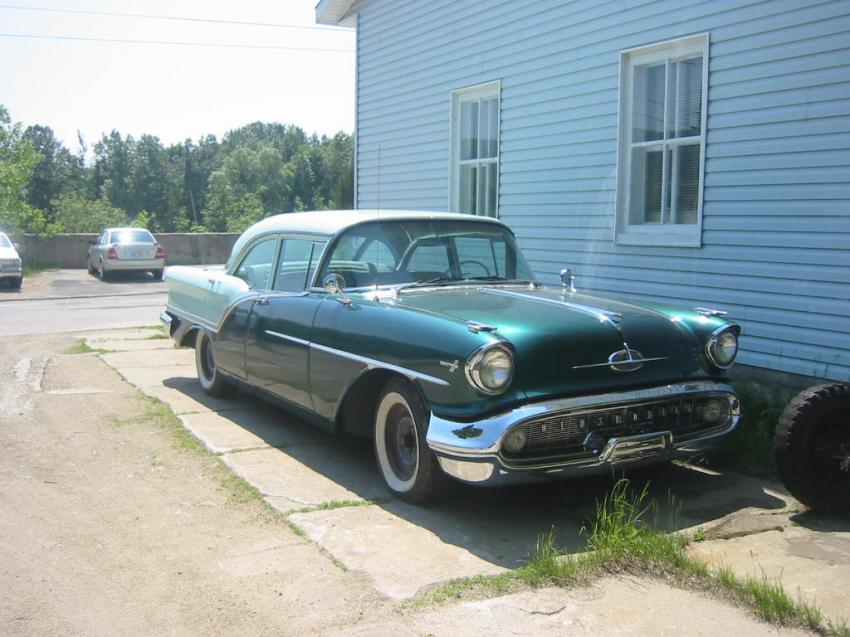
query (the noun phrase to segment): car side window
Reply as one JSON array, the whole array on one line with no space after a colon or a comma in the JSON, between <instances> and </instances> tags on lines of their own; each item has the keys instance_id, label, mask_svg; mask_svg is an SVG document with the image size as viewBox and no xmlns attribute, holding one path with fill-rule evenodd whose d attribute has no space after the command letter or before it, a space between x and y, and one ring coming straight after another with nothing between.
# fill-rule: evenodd
<instances>
[{"instance_id":1,"label":"car side window","mask_svg":"<svg viewBox=\"0 0 850 637\"><path fill-rule=\"evenodd\" d=\"M253 289L268 289L269 287L277 242L277 238L271 238L255 244L244 258L234 273L235 276L243 280Z\"/></svg>"},{"instance_id":2,"label":"car side window","mask_svg":"<svg viewBox=\"0 0 850 637\"><path fill-rule=\"evenodd\" d=\"M275 291L292 292L299 292L304 290L311 278L324 244L316 241L303 239L286 239L283 244L273 287Z\"/></svg>"},{"instance_id":3,"label":"car side window","mask_svg":"<svg viewBox=\"0 0 850 637\"><path fill-rule=\"evenodd\" d=\"M408 259L407 266L408 271L414 273L419 273L420 277L423 276L439 275L450 271L450 264L447 245L443 243L432 244L424 243L415 247Z\"/></svg>"}]
</instances>

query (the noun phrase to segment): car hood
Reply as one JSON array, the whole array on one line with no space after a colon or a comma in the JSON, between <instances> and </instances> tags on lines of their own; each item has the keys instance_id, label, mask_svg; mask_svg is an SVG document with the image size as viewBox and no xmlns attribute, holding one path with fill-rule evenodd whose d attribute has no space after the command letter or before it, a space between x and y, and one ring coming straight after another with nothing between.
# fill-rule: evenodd
<instances>
[{"instance_id":1,"label":"car hood","mask_svg":"<svg viewBox=\"0 0 850 637\"><path fill-rule=\"evenodd\" d=\"M0 247L0 259L15 259L20 258L15 248L10 246L11 247Z\"/></svg>"},{"instance_id":2,"label":"car hood","mask_svg":"<svg viewBox=\"0 0 850 637\"><path fill-rule=\"evenodd\" d=\"M514 387L532 398L579 394L708 377L712 375L703 355L704 342L711 330L694 328L692 313L670 314L645 306L575 293L565 293L558 288L506 286L475 287L404 291L395 302L409 309L482 324L495 328L494 335L510 343L514 347L516 364ZM641 365L631 365L629 372L612 369L608 360L616 353L628 348L648 360Z\"/></svg>"}]
</instances>

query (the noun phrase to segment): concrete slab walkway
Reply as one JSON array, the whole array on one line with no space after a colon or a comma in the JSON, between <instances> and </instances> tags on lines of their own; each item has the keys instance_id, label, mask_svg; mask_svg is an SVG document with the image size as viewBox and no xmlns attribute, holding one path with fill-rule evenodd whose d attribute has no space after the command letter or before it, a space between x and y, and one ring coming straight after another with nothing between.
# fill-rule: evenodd
<instances>
[{"instance_id":1,"label":"concrete slab walkway","mask_svg":"<svg viewBox=\"0 0 850 637\"><path fill-rule=\"evenodd\" d=\"M525 488L481 490L460 486L443 501L425 509L392 500L379 477L369 441L334 437L287 413L240 393L228 401L204 395L194 373L194 350L173 350L170 341L152 339L148 330L125 330L86 337L91 348L110 350L101 357L144 393L162 400L177 413L188 430L238 474L257 488L269 504L285 514L343 567L366 574L378 592L396 601L412 597L424 588L459 577L496 573L519 566L534 550L538 538L555 526L562 548L579 550L586 542L581 528L611 484L608 478ZM724 563L743 573L759 568L789 585L790 590L818 603L833 618L847 611L850 579L850 529L814 529L799 526L798 506L779 486L743 476L723 475L682 465L636 473L632 481L650 484L650 497L659 505L656 522L672 529L721 527L733 529L741 516L762 516L757 532L744 528L739 538L721 534L693 546L694 555L714 564ZM424 611L397 631L392 623L361 627L345 634L370 635L399 634L482 635L484 625L520 624L531 629L523 634L674 634L682 631L697 634L766 634L775 632L726 604L651 581L613 580L596 584L589 592L548 590ZM666 614L656 615L656 595L668 609Z\"/></svg>"}]
</instances>

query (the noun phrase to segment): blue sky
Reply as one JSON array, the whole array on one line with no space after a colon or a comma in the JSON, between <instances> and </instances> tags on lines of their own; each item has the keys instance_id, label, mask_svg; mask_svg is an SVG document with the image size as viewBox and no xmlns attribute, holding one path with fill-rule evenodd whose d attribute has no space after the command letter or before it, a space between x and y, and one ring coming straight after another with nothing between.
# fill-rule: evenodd
<instances>
[{"instance_id":1,"label":"blue sky","mask_svg":"<svg viewBox=\"0 0 850 637\"><path fill-rule=\"evenodd\" d=\"M352 133L354 118L354 32L347 29L332 29L314 24L314 0L243 0L229 3L192 0L13 0L0 2L0 33L57 38L87 38L205 43L238 46L190 46L0 37L0 102L8 108L14 122L49 125L70 149L77 149L77 130L81 131L90 146L111 129L136 136L146 132L157 136L166 144L211 133L220 137L226 131L253 121L277 121L302 127L305 131L329 135L341 130ZM299 26L303 28L66 13L17 9L11 7L118 13Z\"/></svg>"}]
</instances>

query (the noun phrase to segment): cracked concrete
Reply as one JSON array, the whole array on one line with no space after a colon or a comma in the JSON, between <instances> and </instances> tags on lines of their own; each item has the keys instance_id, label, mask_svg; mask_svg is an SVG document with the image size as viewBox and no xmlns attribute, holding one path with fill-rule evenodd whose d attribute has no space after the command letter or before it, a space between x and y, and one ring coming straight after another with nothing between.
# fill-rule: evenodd
<instances>
[{"instance_id":1,"label":"cracked concrete","mask_svg":"<svg viewBox=\"0 0 850 637\"><path fill-rule=\"evenodd\" d=\"M126 330L121 335L103 334L89 341L93 348L104 342L117 351L101 356L143 392L167 402L194 436L264 495L267 502L287 515L318 545L348 570L365 574L379 593L397 601L411 597L425 587L457 577L496 573L519 566L533 551L539 536L555 526L562 549L580 549L584 544L583 525L611 483L607 478L492 491L458 487L443 501L425 509L390 500L376 470L369 442L336 438L284 412L241 394L229 400L213 399L202 393L193 371L193 351L138 346L141 334ZM701 528L710 540L692 545L692 555L713 564L726 564L741 575L756 569L782 580L793 591L822 605L829 616L839 617L849 605L845 591L849 591L844 530L801 528L794 516L799 507L779 486L753 478L683 466L671 466L632 475L637 486L650 483L650 497L658 506L656 522L672 529ZM744 612L719 601L653 581L606 579L587 589L538 591L422 611L409 618L385 619L326 633L330 635L432 634L437 635L521 634L649 634L773 634L775 630L752 620ZM278 555L281 547L268 547L269 569L285 568ZM336 508L340 500L379 503ZM221 567L239 571L238 557ZM319 510L296 512L306 506L317 506Z\"/></svg>"}]
</instances>

